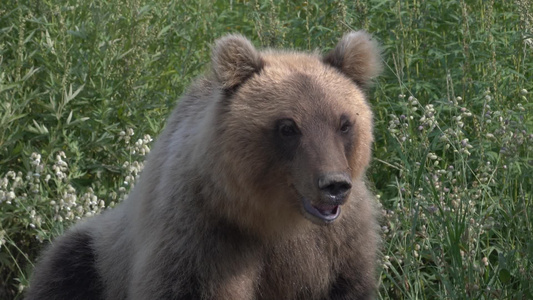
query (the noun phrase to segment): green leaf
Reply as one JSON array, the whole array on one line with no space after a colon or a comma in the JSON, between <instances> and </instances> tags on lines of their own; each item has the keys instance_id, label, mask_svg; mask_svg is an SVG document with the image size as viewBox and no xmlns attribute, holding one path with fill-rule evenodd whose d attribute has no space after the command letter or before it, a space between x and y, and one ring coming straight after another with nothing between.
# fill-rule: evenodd
<instances>
[{"instance_id":1,"label":"green leaf","mask_svg":"<svg viewBox=\"0 0 533 300\"><path fill-rule=\"evenodd\" d=\"M65 92L64 97L65 100L64 105L68 104L71 100L75 98L83 89L85 85L86 84L81 85L76 91L72 92L72 83L68 92L69 93Z\"/></svg>"},{"instance_id":2,"label":"green leaf","mask_svg":"<svg viewBox=\"0 0 533 300\"><path fill-rule=\"evenodd\" d=\"M499 273L499 278L501 282L505 284L510 282L512 277L510 273L507 269L501 269Z\"/></svg>"}]
</instances>

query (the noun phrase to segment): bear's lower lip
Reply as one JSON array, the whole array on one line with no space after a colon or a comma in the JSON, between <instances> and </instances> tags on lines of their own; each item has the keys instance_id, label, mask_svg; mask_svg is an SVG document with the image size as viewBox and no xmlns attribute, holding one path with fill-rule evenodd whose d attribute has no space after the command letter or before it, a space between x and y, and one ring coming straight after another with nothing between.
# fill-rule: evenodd
<instances>
[{"instance_id":1,"label":"bear's lower lip","mask_svg":"<svg viewBox=\"0 0 533 300\"><path fill-rule=\"evenodd\" d=\"M306 212L313 216L318 218L323 221L327 223L333 222L340 214L340 205L312 205L307 199L303 198L302 203L303 201L303 206Z\"/></svg>"}]
</instances>

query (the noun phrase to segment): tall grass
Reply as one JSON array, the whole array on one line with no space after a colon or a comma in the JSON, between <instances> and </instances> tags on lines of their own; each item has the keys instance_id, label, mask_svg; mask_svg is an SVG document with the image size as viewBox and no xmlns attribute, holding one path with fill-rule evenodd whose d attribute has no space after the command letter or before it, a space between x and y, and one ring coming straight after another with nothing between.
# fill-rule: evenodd
<instances>
[{"instance_id":1,"label":"tall grass","mask_svg":"<svg viewBox=\"0 0 533 300\"><path fill-rule=\"evenodd\" d=\"M95 214L123 200L141 170L143 158L172 107L192 79L207 68L212 40L228 32L241 32L254 40L257 46L329 50L344 32L361 28L373 33L383 46L386 71L369 95L376 114L374 161L368 176L377 194L382 215L383 254L381 258L379 299L533 299L533 110L533 3L529 0L501 1L385 0L329 1L155 1L137 0L115 1L23 1L5 0L0 8L0 299L18 299L27 286L33 263L42 246L77 220Z\"/></svg>"}]
</instances>

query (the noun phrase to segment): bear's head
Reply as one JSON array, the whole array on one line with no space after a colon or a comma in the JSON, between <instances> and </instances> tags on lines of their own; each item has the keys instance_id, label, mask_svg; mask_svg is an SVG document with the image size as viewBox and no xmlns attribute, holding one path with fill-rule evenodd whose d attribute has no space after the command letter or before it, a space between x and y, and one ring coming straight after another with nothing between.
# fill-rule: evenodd
<instances>
[{"instance_id":1,"label":"bear's head","mask_svg":"<svg viewBox=\"0 0 533 300\"><path fill-rule=\"evenodd\" d=\"M248 228L254 228L265 231L269 228L286 229L298 223L330 224L343 216L344 205L349 201L359 201L358 191L363 185L362 178L370 160L373 137L372 113L366 99L365 91L381 69L380 52L376 42L365 31L347 33L334 49L325 55L273 50L259 51L246 39L239 35L229 35L218 40L214 47L212 61L213 80L218 93L212 108L212 120L208 147L208 157L203 156L206 168L218 189L210 196L222 199L215 203L215 210Z\"/></svg>"}]
</instances>

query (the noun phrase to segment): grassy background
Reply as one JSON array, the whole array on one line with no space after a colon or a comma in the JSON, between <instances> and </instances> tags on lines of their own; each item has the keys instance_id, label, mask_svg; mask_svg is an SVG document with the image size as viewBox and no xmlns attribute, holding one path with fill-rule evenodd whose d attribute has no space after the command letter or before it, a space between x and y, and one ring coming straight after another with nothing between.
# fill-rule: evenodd
<instances>
[{"instance_id":1,"label":"grassy background","mask_svg":"<svg viewBox=\"0 0 533 300\"><path fill-rule=\"evenodd\" d=\"M367 29L383 44L385 71L369 97L376 113L375 159L368 176L381 204L383 245L379 274L379 299L533 299L533 117L533 5L531 0L499 1L492 0L452 1L439 0L273 1L156 1L136 0L114 1L2 0L0 14L0 299L20 299L38 252L45 243L79 218L94 214L123 200L142 167L142 160L176 100L193 78L207 69L212 40L228 32L240 32L251 38L257 46L294 48L304 50L331 49L344 32L354 29Z\"/></svg>"}]
</instances>

